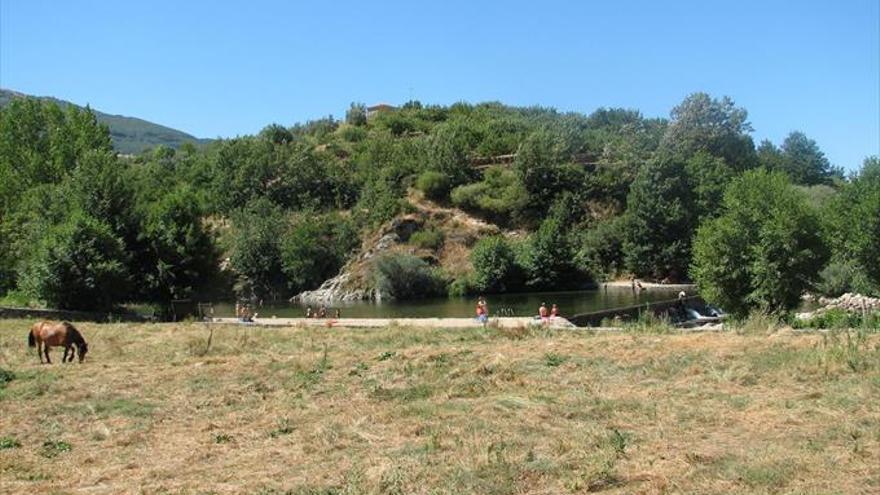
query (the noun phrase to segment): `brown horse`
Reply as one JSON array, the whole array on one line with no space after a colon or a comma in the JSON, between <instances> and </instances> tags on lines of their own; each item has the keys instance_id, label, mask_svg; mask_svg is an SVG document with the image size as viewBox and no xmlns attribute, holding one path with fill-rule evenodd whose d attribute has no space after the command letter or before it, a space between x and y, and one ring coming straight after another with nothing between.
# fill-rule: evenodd
<instances>
[{"instance_id":1,"label":"brown horse","mask_svg":"<svg viewBox=\"0 0 880 495\"><path fill-rule=\"evenodd\" d=\"M50 346L66 348L61 362L72 362L75 354L73 346L78 350L79 361L82 362L88 350L87 344L78 330L69 322L59 322L43 321L34 324L28 336L28 347L37 347L37 352L42 364L44 352L46 361L50 365L49 350Z\"/></svg>"}]
</instances>

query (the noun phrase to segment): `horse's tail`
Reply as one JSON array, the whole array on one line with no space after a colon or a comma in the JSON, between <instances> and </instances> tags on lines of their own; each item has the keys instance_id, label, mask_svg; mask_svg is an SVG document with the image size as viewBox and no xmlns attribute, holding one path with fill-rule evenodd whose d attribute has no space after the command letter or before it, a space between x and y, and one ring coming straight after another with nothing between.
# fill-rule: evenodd
<instances>
[{"instance_id":1,"label":"horse's tail","mask_svg":"<svg viewBox=\"0 0 880 495\"><path fill-rule=\"evenodd\" d=\"M31 347L35 347L36 345L36 340L32 329L28 334L28 346Z\"/></svg>"}]
</instances>

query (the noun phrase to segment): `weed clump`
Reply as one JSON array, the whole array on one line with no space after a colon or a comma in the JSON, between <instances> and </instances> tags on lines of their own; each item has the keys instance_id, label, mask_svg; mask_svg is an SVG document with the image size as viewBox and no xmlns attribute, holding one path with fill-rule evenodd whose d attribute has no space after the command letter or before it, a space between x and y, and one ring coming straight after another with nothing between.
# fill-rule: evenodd
<instances>
[{"instance_id":1,"label":"weed clump","mask_svg":"<svg viewBox=\"0 0 880 495\"><path fill-rule=\"evenodd\" d=\"M43 444L40 453L40 455L46 458L53 458L62 453L68 452L72 450L72 447L70 443L63 441L46 440Z\"/></svg>"},{"instance_id":2,"label":"weed clump","mask_svg":"<svg viewBox=\"0 0 880 495\"><path fill-rule=\"evenodd\" d=\"M14 437L5 436L0 438L0 450L20 448L22 445L19 440Z\"/></svg>"}]
</instances>

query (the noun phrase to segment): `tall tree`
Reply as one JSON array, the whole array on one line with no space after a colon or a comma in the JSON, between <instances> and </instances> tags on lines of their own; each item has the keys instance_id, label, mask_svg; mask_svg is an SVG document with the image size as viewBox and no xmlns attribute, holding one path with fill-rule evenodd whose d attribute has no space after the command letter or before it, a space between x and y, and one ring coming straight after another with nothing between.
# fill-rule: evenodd
<instances>
[{"instance_id":1,"label":"tall tree","mask_svg":"<svg viewBox=\"0 0 880 495\"><path fill-rule=\"evenodd\" d=\"M815 141L807 137L804 133L796 131L789 134L785 139L781 147L781 161L779 165L779 170L785 173L795 184L814 185L824 183L830 179L832 168L830 163L818 146Z\"/></svg>"},{"instance_id":2,"label":"tall tree","mask_svg":"<svg viewBox=\"0 0 880 495\"><path fill-rule=\"evenodd\" d=\"M669 159L651 161L641 169L632 186L627 202L626 220L623 246L626 268L636 276L658 279L669 278L682 281L687 275L687 267L690 260L691 239L696 223L693 193L688 182L685 166L681 161Z\"/></svg>"},{"instance_id":3,"label":"tall tree","mask_svg":"<svg viewBox=\"0 0 880 495\"><path fill-rule=\"evenodd\" d=\"M754 144L749 134L753 129L747 120L748 114L744 108L736 107L734 101L726 96L721 99L715 99L704 93L693 93L671 111L672 120L667 128L662 143L663 147L682 158L687 159L698 152L702 151L723 159L730 167L739 172L753 168L757 163Z\"/></svg>"}]
</instances>

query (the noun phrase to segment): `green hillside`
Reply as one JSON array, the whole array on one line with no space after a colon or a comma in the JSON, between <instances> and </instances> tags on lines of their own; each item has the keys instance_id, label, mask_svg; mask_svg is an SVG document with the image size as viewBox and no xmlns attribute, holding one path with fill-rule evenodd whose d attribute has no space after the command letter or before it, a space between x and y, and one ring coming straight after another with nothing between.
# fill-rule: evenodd
<instances>
[{"instance_id":1,"label":"green hillside","mask_svg":"<svg viewBox=\"0 0 880 495\"><path fill-rule=\"evenodd\" d=\"M127 116L107 114L93 109L99 122L105 124L109 127L113 146L118 152L126 154L137 154L145 149L161 145L176 148L187 142L198 143L208 142L208 139L200 139L186 133L141 119ZM0 88L0 107L7 105L13 98L32 97L25 94ZM37 97L43 100L51 101L63 107L76 104L50 97Z\"/></svg>"}]
</instances>

